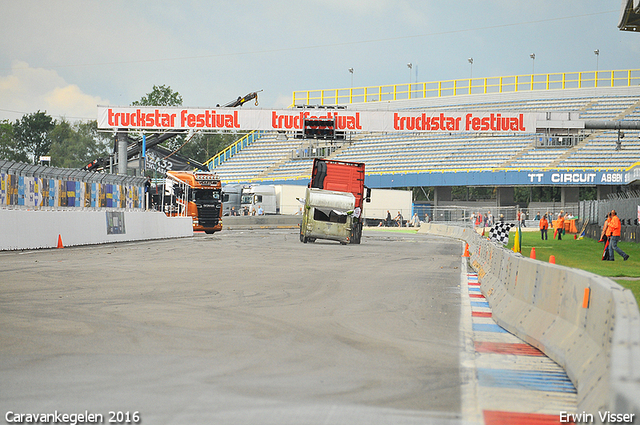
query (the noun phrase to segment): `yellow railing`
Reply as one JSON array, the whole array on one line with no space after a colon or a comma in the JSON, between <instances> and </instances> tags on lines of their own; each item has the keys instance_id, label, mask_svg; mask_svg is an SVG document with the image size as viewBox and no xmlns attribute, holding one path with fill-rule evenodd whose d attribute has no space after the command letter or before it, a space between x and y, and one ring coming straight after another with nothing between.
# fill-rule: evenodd
<instances>
[{"instance_id":1,"label":"yellow railing","mask_svg":"<svg viewBox=\"0 0 640 425\"><path fill-rule=\"evenodd\" d=\"M254 130L250 132L212 157L204 163L210 170L214 169L226 160L230 158L241 150L245 147L249 145L260 136L263 132Z\"/></svg>"},{"instance_id":2,"label":"yellow railing","mask_svg":"<svg viewBox=\"0 0 640 425\"><path fill-rule=\"evenodd\" d=\"M530 74L511 76L460 79L430 82L412 83L351 88L298 91L293 91L293 101L292 106L309 105L333 105L431 98L477 94L502 93L539 90L546 90L615 87L627 87L640 85L640 69L629 70L592 71L542 74Z\"/></svg>"}]
</instances>

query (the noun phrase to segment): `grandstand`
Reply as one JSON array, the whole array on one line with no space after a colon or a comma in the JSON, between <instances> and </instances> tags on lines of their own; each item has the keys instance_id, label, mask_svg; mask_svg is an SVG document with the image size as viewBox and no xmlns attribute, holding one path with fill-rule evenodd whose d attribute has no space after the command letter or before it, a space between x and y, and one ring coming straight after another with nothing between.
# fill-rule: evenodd
<instances>
[{"instance_id":1,"label":"grandstand","mask_svg":"<svg viewBox=\"0 0 640 425\"><path fill-rule=\"evenodd\" d=\"M459 186L512 186L534 182L522 177L533 171L554 173L581 172L607 172L624 173L640 160L640 130L623 130L624 137L620 139L618 130L595 129L569 133L543 131L527 134L447 133L350 133L345 139L328 142L311 142L297 138L295 133L277 132L264 132L249 145L224 162L218 161L215 170L225 183L271 183L304 184L308 181L315 149L330 147L330 159L365 162L367 172L367 185L372 187ZM535 75L361 88L294 92L294 104L316 103L325 107L338 104L354 110L532 112L542 113L570 112L580 120L635 122L640 121L640 70L592 72L590 77L585 73ZM595 185L621 184L622 180L607 181L598 174L598 179L589 181Z\"/></svg>"}]
</instances>

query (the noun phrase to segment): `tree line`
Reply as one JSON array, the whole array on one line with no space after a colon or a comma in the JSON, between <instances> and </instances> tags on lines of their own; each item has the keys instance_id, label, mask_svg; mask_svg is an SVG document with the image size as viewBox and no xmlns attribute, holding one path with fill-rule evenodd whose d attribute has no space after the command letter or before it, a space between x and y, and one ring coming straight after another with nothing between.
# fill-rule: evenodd
<instances>
[{"instance_id":1,"label":"tree line","mask_svg":"<svg viewBox=\"0 0 640 425\"><path fill-rule=\"evenodd\" d=\"M45 112L39 111L27 114L13 122L6 120L0 121L0 159L37 164L41 156L51 156L51 166L66 168L81 168L96 158L109 156L113 151L115 139L113 132L98 131L96 120L72 122L65 119L55 120ZM179 154L203 163L242 136L242 134L227 132L211 134L196 134L185 144L184 136L178 136L166 142L165 147L174 150L182 146ZM182 96L167 86L154 86L152 91L133 103L134 106L182 106Z\"/></svg>"}]
</instances>

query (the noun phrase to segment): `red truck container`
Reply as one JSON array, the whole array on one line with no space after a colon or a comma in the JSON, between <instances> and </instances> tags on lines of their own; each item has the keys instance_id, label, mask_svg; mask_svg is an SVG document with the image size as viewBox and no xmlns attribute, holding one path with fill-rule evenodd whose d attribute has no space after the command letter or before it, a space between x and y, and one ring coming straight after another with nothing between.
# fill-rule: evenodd
<instances>
[{"instance_id":1,"label":"red truck container","mask_svg":"<svg viewBox=\"0 0 640 425\"><path fill-rule=\"evenodd\" d=\"M363 223L362 211L363 209L363 201L370 201L370 189L365 189L364 181L365 179L365 163L359 163L315 158L314 160L312 173L309 187L334 191L352 193L355 198L355 207L354 220L350 242L357 244L361 242Z\"/></svg>"}]
</instances>

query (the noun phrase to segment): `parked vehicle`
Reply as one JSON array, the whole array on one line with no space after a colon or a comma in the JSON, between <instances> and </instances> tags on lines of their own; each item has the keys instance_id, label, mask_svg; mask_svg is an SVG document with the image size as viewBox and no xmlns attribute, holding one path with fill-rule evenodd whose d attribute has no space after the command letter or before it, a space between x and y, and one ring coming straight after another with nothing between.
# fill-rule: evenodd
<instances>
[{"instance_id":1,"label":"parked vehicle","mask_svg":"<svg viewBox=\"0 0 640 425\"><path fill-rule=\"evenodd\" d=\"M279 214L288 215L293 215L302 214L302 209L304 205L306 186L300 185L275 185L277 207Z\"/></svg>"},{"instance_id":2,"label":"parked vehicle","mask_svg":"<svg viewBox=\"0 0 640 425\"><path fill-rule=\"evenodd\" d=\"M275 187L271 185L252 185L248 186L244 186L242 190L241 201L241 215L257 215L260 207L262 208L264 214L275 214L279 213L277 206Z\"/></svg>"},{"instance_id":3,"label":"parked vehicle","mask_svg":"<svg viewBox=\"0 0 640 425\"><path fill-rule=\"evenodd\" d=\"M165 185L161 193L164 192L162 199L154 199L168 216L192 216L193 231L203 231L209 234L222 230L222 221L221 182L214 173L206 172L176 171L168 171Z\"/></svg>"},{"instance_id":4,"label":"parked vehicle","mask_svg":"<svg viewBox=\"0 0 640 425\"><path fill-rule=\"evenodd\" d=\"M223 207L223 216L230 216L232 210L235 211L236 215L241 215L241 198L243 185L239 184L226 184L222 189L222 193L223 197L222 201Z\"/></svg>"}]
</instances>

